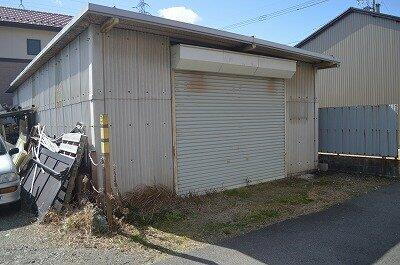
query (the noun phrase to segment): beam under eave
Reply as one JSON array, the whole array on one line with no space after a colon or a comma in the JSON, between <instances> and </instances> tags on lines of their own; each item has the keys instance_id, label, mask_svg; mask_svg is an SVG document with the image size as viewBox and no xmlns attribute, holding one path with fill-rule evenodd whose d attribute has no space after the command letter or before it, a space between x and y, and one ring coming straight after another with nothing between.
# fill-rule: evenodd
<instances>
[{"instance_id":1,"label":"beam under eave","mask_svg":"<svg viewBox=\"0 0 400 265\"><path fill-rule=\"evenodd\" d=\"M111 17L113 18L110 18L104 23L103 24L101 27L100 32L102 33L106 33L112 29L115 25L119 24L120 21L119 18Z\"/></svg>"}]
</instances>

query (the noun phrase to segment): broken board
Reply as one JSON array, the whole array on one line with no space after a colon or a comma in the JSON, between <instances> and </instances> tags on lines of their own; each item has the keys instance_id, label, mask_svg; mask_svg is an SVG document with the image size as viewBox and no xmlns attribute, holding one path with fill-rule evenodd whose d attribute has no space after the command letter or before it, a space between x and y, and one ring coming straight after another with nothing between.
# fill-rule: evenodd
<instances>
[{"instance_id":1,"label":"broken board","mask_svg":"<svg viewBox=\"0 0 400 265\"><path fill-rule=\"evenodd\" d=\"M39 154L39 159L36 158L32 159L32 164L26 172L22 182L23 192L31 202L37 212L39 219L41 219L53 205L57 208L64 203L64 201L68 179L71 169L76 159L65 156L61 154L52 152L47 149L42 147ZM35 172L35 167L37 168Z\"/></svg>"},{"instance_id":2,"label":"broken board","mask_svg":"<svg viewBox=\"0 0 400 265\"><path fill-rule=\"evenodd\" d=\"M62 136L61 143L59 147L60 150L59 153L67 157L72 158L76 161L75 162L74 166L71 170L69 179L66 188L67 188L65 196L64 203L67 204L72 200L73 190L74 190L78 173L79 167L81 164L84 152L87 146L87 137L80 133L67 133Z\"/></svg>"}]
</instances>

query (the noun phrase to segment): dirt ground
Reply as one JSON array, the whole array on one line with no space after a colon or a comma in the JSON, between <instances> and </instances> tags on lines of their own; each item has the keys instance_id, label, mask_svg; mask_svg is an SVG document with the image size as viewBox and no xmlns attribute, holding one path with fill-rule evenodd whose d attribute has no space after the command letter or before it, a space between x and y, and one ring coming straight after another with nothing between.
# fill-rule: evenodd
<instances>
[{"instance_id":1,"label":"dirt ground","mask_svg":"<svg viewBox=\"0 0 400 265\"><path fill-rule=\"evenodd\" d=\"M319 176L311 180L306 180L295 178L280 180L204 196L192 198L179 203L162 216L150 223L150 225L162 231L204 242L211 243L224 238L233 236L253 230L280 221L313 212L320 211L350 198L390 184L392 180L370 177L366 178L354 175L337 174Z\"/></svg>"},{"instance_id":2,"label":"dirt ground","mask_svg":"<svg viewBox=\"0 0 400 265\"><path fill-rule=\"evenodd\" d=\"M151 263L165 256L172 255L178 256L185 251L266 226L279 221L322 210L355 196L386 186L396 180L344 174L327 174L316 176L310 180L295 178L290 178L218 193L212 193L201 196L192 196L174 201L157 198L152 203L157 205L147 205L142 210L135 205L128 205L129 210L127 214L119 216L120 229L116 232L98 236L92 235L84 225L77 225L78 229L65 229L71 226L71 220L61 220L55 224L41 224L29 222L26 226L30 226L30 237L46 238L46 243L56 248L61 247L85 249L85 251L116 251L125 255L134 255L136 261ZM9 227L10 233L17 231ZM0 253L0 264L2 256Z\"/></svg>"}]
</instances>

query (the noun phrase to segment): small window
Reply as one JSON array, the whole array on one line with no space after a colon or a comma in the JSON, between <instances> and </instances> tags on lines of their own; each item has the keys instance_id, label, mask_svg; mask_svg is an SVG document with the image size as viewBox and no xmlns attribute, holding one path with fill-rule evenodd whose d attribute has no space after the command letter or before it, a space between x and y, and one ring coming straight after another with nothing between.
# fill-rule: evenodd
<instances>
[{"instance_id":1,"label":"small window","mask_svg":"<svg viewBox=\"0 0 400 265\"><path fill-rule=\"evenodd\" d=\"M41 41L36 39L27 39L27 54L30 55L36 55L40 53L41 49Z\"/></svg>"}]
</instances>

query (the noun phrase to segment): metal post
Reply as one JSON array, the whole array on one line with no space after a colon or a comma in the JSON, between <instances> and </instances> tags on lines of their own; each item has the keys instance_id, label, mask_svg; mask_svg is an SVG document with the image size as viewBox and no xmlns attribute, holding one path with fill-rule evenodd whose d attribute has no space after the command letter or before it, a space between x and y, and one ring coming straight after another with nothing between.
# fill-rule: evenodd
<instances>
[{"instance_id":1,"label":"metal post","mask_svg":"<svg viewBox=\"0 0 400 265\"><path fill-rule=\"evenodd\" d=\"M111 231L114 227L113 217L112 210L112 204L111 200L112 192L110 174L110 159L109 136L109 123L108 114L102 114L100 115L101 151L101 160L103 172L103 182L104 200L105 210L108 224Z\"/></svg>"},{"instance_id":2,"label":"metal post","mask_svg":"<svg viewBox=\"0 0 400 265\"><path fill-rule=\"evenodd\" d=\"M6 133L4 124L2 124L1 120L0 123L0 136L2 136L5 142L6 141L7 141L6 137Z\"/></svg>"}]
</instances>

